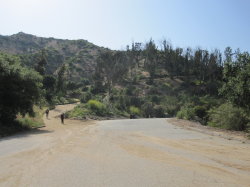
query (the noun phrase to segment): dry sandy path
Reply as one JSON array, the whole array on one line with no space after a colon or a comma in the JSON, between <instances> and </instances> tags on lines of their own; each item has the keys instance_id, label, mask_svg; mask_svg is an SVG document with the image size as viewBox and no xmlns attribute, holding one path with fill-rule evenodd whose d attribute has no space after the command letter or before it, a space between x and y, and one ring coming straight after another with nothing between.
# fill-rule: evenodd
<instances>
[{"instance_id":1,"label":"dry sandy path","mask_svg":"<svg viewBox=\"0 0 250 187\"><path fill-rule=\"evenodd\" d=\"M95 186L158 186L212 186L210 187L223 186L227 187L234 186L250 186L250 144L234 140L229 140L195 131L185 129L181 127L170 124L167 119L110 120L111 121L89 122L85 122L69 120L65 120L65 125L61 125L59 118L55 118L63 111L70 110L75 105L67 105L63 106L58 106L55 110L50 112L50 119L44 118L47 127L35 131L6 138L0 140L0 186Z\"/></svg>"}]
</instances>

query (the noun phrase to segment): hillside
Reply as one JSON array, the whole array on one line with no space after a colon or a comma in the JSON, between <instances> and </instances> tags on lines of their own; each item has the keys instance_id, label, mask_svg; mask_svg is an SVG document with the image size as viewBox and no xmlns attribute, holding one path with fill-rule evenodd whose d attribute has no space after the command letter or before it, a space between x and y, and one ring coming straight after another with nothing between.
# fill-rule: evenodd
<instances>
[{"instance_id":1,"label":"hillside","mask_svg":"<svg viewBox=\"0 0 250 187\"><path fill-rule=\"evenodd\" d=\"M72 80L79 80L80 77L90 77L94 70L95 61L98 55L104 48L95 45L91 43L86 40L67 40L51 38L38 37L33 35L20 32L10 36L0 36L0 51L8 53L15 54L21 57L26 65L33 67L36 60L35 60L40 54L41 50L45 50L46 57L48 62L46 69L47 73L51 74L55 73L58 68L65 62L68 66L69 75Z\"/></svg>"},{"instance_id":2,"label":"hillside","mask_svg":"<svg viewBox=\"0 0 250 187\"><path fill-rule=\"evenodd\" d=\"M1 36L1 51L17 55L21 58L22 66L17 62L13 65L14 58L3 53L2 58L3 70L7 73L2 75L9 84L9 69L18 69L23 70L23 74L16 71L21 82L27 70L22 67L25 63L28 67L35 67L36 72L30 74L34 80L34 89L40 86L37 90L43 89L43 97L52 106L56 104L68 103L73 98L80 99L82 104L71 112L66 114L68 117L84 119L98 116L102 117L158 117L175 116L185 119L198 121L204 125L214 126L232 130L247 130L249 126L249 92L249 68L250 56L248 52L235 52L229 47L225 48L224 55L217 49L210 51L202 49L180 48L175 48L169 43L163 41L161 50L151 38L146 44L134 43L125 50L121 51L113 51L99 47L84 40L63 40L51 38L42 38L22 33L10 36ZM19 87L12 93L23 91ZM6 97L9 98L9 92L6 90ZM45 62L44 56L48 62L44 67ZM6 86L2 86L3 93ZM31 84L26 84L28 89ZM41 76L36 75L37 71ZM15 86L16 81L12 81ZM53 74L57 76L48 75Z\"/></svg>"}]
</instances>

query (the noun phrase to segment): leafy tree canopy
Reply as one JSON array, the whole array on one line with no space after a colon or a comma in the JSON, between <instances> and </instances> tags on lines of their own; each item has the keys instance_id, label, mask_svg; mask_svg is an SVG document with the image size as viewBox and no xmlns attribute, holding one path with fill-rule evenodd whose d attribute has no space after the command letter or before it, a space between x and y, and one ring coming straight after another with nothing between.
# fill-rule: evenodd
<instances>
[{"instance_id":1,"label":"leafy tree canopy","mask_svg":"<svg viewBox=\"0 0 250 187\"><path fill-rule=\"evenodd\" d=\"M41 97L42 89L41 91L42 85L42 78L39 73L33 70L25 68L20 65L20 59L14 56L2 53L0 53L0 125L8 125L7 123L15 119L17 114L20 113L23 115L26 113L33 114L33 105L38 102Z\"/></svg>"},{"instance_id":2,"label":"leafy tree canopy","mask_svg":"<svg viewBox=\"0 0 250 187\"><path fill-rule=\"evenodd\" d=\"M230 61L233 59L229 58L227 58L231 60L228 62L226 60L223 72L224 83L221 89L220 88L220 93L229 101L233 103L238 106L246 108L249 110L250 108L250 57L249 53L245 52L246 53L241 53L237 54L236 59L234 62Z\"/></svg>"}]
</instances>

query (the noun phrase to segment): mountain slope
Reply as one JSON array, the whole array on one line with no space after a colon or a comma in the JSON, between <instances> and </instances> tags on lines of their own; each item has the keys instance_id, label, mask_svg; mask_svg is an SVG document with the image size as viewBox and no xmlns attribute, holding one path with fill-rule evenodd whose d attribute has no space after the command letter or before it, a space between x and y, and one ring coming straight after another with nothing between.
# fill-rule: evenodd
<instances>
[{"instance_id":1,"label":"mountain slope","mask_svg":"<svg viewBox=\"0 0 250 187\"><path fill-rule=\"evenodd\" d=\"M64 63L68 64L68 70L72 80L79 80L79 77L90 77L94 70L95 65L95 61L99 53L105 49L97 46L91 43L86 40L66 40L60 39L39 37L21 32L10 36L0 36L0 51L15 54L21 57L24 63L25 64L32 67L36 64L37 57L39 57L41 50L45 50L46 57L48 62L46 69L47 73L51 74L55 73L58 68Z\"/></svg>"}]
</instances>

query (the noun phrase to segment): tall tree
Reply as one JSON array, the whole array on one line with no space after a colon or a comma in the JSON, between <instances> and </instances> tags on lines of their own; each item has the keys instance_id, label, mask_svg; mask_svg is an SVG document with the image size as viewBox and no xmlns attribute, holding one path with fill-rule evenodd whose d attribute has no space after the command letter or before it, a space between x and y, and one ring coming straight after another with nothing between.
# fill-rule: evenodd
<instances>
[{"instance_id":1,"label":"tall tree","mask_svg":"<svg viewBox=\"0 0 250 187\"><path fill-rule=\"evenodd\" d=\"M231 62L230 58L225 58L230 60L229 62L226 61L225 64L223 72L223 85L221 89L220 88L220 93L229 101L233 103L238 106L245 108L250 111L250 57L249 53L245 52L246 53L237 53L236 60L236 61Z\"/></svg>"},{"instance_id":2,"label":"tall tree","mask_svg":"<svg viewBox=\"0 0 250 187\"><path fill-rule=\"evenodd\" d=\"M40 75L44 76L45 74L45 73L47 62L45 50L43 49L41 52L41 54L39 58L38 56L36 67L35 65L35 70L40 73Z\"/></svg>"},{"instance_id":3,"label":"tall tree","mask_svg":"<svg viewBox=\"0 0 250 187\"><path fill-rule=\"evenodd\" d=\"M45 75L43 79L43 88L44 88L46 92L45 93L45 97L48 102L51 102L53 97L54 97L54 95L56 87L56 78L54 76L50 75Z\"/></svg>"},{"instance_id":4,"label":"tall tree","mask_svg":"<svg viewBox=\"0 0 250 187\"><path fill-rule=\"evenodd\" d=\"M171 44L167 43L167 42L165 39L162 43L163 47L162 55L161 56L161 60L164 65L165 70L169 72L168 73L171 79L173 78L174 74L174 52L172 48Z\"/></svg>"},{"instance_id":5,"label":"tall tree","mask_svg":"<svg viewBox=\"0 0 250 187\"><path fill-rule=\"evenodd\" d=\"M128 57L124 51L119 51L115 52L109 51L105 51L107 52L103 52L99 57L97 61L96 73L102 76L103 78L104 83L107 85L109 95L110 95L112 87L124 77L128 71Z\"/></svg>"},{"instance_id":6,"label":"tall tree","mask_svg":"<svg viewBox=\"0 0 250 187\"><path fill-rule=\"evenodd\" d=\"M184 71L184 76L188 77L187 78L187 81L189 81L191 72L191 68L192 54L192 50L191 48L187 48L185 53L184 60L185 64L184 62L184 66L183 69L184 67L183 73Z\"/></svg>"},{"instance_id":7,"label":"tall tree","mask_svg":"<svg viewBox=\"0 0 250 187\"><path fill-rule=\"evenodd\" d=\"M225 58L225 62L229 63L232 62L232 58L233 54L232 49L230 47L226 47L226 48L224 52Z\"/></svg>"},{"instance_id":8,"label":"tall tree","mask_svg":"<svg viewBox=\"0 0 250 187\"><path fill-rule=\"evenodd\" d=\"M24 114L28 113L33 115L33 105L39 102L42 95L42 77L35 71L21 66L19 58L6 54L0 53L0 125L7 125L17 117L15 116L19 113Z\"/></svg>"},{"instance_id":9,"label":"tall tree","mask_svg":"<svg viewBox=\"0 0 250 187\"><path fill-rule=\"evenodd\" d=\"M66 66L64 63L60 68L57 74L57 92L63 92L65 91L65 87L66 75L65 76L66 70Z\"/></svg>"},{"instance_id":10,"label":"tall tree","mask_svg":"<svg viewBox=\"0 0 250 187\"><path fill-rule=\"evenodd\" d=\"M148 72L149 72L150 76L150 79L153 83L153 79L154 80L157 66L158 58L158 51L156 46L153 40L151 38L150 41L147 43L146 43L144 51L145 59L145 67Z\"/></svg>"},{"instance_id":11,"label":"tall tree","mask_svg":"<svg viewBox=\"0 0 250 187\"><path fill-rule=\"evenodd\" d=\"M138 43L135 43L133 41L132 46L130 51L129 46L127 48L128 66L129 65L130 78L133 79L135 77L136 71L139 67L139 65L141 54L141 43L137 42Z\"/></svg>"}]
</instances>

